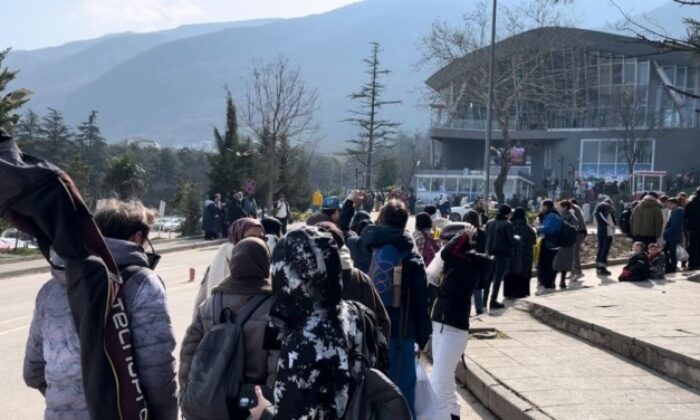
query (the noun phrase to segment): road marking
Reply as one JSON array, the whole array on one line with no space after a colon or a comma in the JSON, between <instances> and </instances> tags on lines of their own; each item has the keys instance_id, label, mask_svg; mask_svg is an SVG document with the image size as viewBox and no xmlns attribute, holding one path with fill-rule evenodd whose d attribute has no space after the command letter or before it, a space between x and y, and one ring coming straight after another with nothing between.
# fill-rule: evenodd
<instances>
[{"instance_id":1,"label":"road marking","mask_svg":"<svg viewBox=\"0 0 700 420\"><path fill-rule=\"evenodd\" d=\"M15 332L21 331L29 328L31 326L29 325L24 325L26 326L19 327L12 329L0 332L0 336L8 334Z\"/></svg>"},{"instance_id":2,"label":"road marking","mask_svg":"<svg viewBox=\"0 0 700 420\"><path fill-rule=\"evenodd\" d=\"M19 320L24 319L30 317L26 315L22 316L7 319L3 320L0 321L0 324L8 323Z\"/></svg>"}]
</instances>

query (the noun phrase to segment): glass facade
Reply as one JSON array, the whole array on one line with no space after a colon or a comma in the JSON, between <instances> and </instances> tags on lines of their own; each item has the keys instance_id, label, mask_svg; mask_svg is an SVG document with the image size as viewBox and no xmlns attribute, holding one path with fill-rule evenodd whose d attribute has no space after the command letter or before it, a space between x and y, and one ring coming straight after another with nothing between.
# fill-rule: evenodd
<instances>
[{"instance_id":1,"label":"glass facade","mask_svg":"<svg viewBox=\"0 0 700 420\"><path fill-rule=\"evenodd\" d=\"M534 79L543 86L533 89L534 94L525 92L512 108L509 130L534 130L596 128L645 127L662 128L697 127L694 100L688 96L675 94L665 87L667 83L689 93L697 93L697 68L685 65L658 64L653 56L628 57L595 50L574 47L550 52L538 70L540 74ZM447 106L433 123L439 127L485 130L486 108L477 98L460 91L458 77L442 93Z\"/></svg>"},{"instance_id":2,"label":"glass facade","mask_svg":"<svg viewBox=\"0 0 700 420\"><path fill-rule=\"evenodd\" d=\"M581 140L580 177L587 179L605 179L609 181L621 181L627 179L629 175L629 165L625 150L631 151L633 146L629 143L625 144L622 140ZM653 169L654 140L645 140L634 143L637 158L634 167L634 171L649 171Z\"/></svg>"}]
</instances>

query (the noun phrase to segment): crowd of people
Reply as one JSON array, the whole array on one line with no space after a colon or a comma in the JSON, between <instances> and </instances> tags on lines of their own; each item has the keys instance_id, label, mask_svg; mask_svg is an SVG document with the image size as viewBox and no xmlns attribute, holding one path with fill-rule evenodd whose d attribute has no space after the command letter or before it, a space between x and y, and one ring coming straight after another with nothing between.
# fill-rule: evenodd
<instances>
[{"instance_id":1,"label":"crowd of people","mask_svg":"<svg viewBox=\"0 0 700 420\"><path fill-rule=\"evenodd\" d=\"M507 300L530 296L533 266L542 291L565 287L583 277L580 253L588 229L577 200L542 200L540 212L531 222L525 209L502 204L492 220L483 205L475 205L459 223L445 220L434 205L417 214L412 235L407 228L410 212L402 199L388 199L375 221L366 209L366 192L354 191L343 201L331 196L323 199L305 226L285 233L284 217L292 212L281 195L272 217L257 220L244 212L227 227L227 242L218 249L207 270L194 303L192 321L181 343L179 370L173 356L176 340L167 306L165 285L154 270L159 259L148 239L155 215L140 203L111 200L94 217L125 279L127 312L138 380L153 419L176 419L180 411L185 418L322 419L347 419L347 412L363 405L363 382L370 371L401 399L395 419L413 418L422 407L416 406L417 369L422 352L431 343L433 366L428 378L437 398L436 420L460 418L453 373L467 345L472 303L476 314L501 309L500 291ZM618 218L609 199L595 206L598 275L607 275L608 253L618 227L634 239L633 254L619 280L659 278L678 269L676 249L687 249L689 269L700 269L700 187L694 197L661 197L651 191ZM61 270L53 269L51 280L40 289L29 333L24 366L25 382L45 395L47 419L88 419L78 336L69 310L66 281ZM210 201L221 209L220 196ZM387 405L371 404L378 411ZM222 363L220 354L230 355Z\"/></svg>"}]
</instances>

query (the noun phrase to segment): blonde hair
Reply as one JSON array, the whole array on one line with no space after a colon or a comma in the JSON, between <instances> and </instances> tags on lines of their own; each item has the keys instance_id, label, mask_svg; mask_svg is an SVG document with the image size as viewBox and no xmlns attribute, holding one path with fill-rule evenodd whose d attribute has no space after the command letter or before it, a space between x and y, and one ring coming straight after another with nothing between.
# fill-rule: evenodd
<instances>
[{"instance_id":1,"label":"blonde hair","mask_svg":"<svg viewBox=\"0 0 700 420\"><path fill-rule=\"evenodd\" d=\"M141 231L147 234L155 222L155 215L153 211L144 206L142 202L137 200L129 201L122 201L114 199L108 199L104 204L96 213L94 217L97 225L104 236L111 238L126 240L133 236L137 232Z\"/></svg>"}]
</instances>

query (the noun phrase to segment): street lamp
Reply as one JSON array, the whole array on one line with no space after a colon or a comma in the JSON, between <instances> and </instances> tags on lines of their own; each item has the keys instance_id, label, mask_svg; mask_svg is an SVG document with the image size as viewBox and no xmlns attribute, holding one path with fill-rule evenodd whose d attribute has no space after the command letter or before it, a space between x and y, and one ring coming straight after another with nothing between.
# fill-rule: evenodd
<instances>
[{"instance_id":1,"label":"street lamp","mask_svg":"<svg viewBox=\"0 0 700 420\"><path fill-rule=\"evenodd\" d=\"M485 138L484 167L485 178L483 198L486 200L487 206L490 202L489 197L490 165L490 154L492 134L493 113L492 108L493 108L494 88L494 70L495 54L496 24L497 0L493 0L492 23L490 54L488 81L487 121L487 125Z\"/></svg>"}]
</instances>

